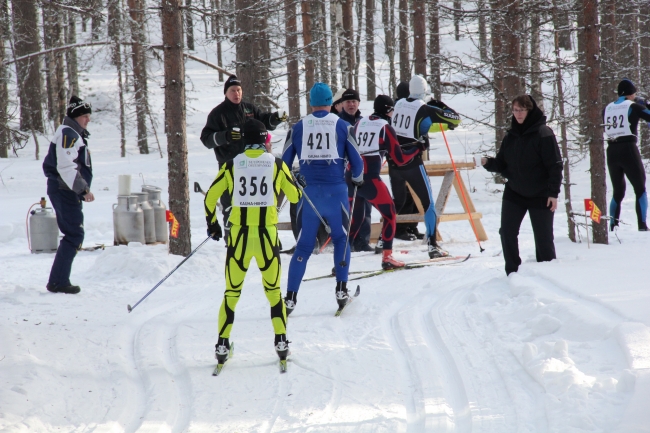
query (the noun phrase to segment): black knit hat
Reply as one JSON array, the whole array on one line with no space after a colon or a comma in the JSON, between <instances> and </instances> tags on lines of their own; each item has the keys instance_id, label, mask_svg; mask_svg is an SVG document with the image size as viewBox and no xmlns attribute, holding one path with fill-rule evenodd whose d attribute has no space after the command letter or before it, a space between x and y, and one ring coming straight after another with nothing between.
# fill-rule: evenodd
<instances>
[{"instance_id":1,"label":"black knit hat","mask_svg":"<svg viewBox=\"0 0 650 433\"><path fill-rule=\"evenodd\" d=\"M626 96L636 94L637 90L635 86L631 80L627 79L623 79L618 85L617 89L618 95L619 96Z\"/></svg>"},{"instance_id":2,"label":"black knit hat","mask_svg":"<svg viewBox=\"0 0 650 433\"><path fill-rule=\"evenodd\" d=\"M92 114L92 107L90 103L85 102L77 96L73 95L70 99L68 106L67 105L66 115L71 118L75 118L81 116L85 114Z\"/></svg>"},{"instance_id":3,"label":"black knit hat","mask_svg":"<svg viewBox=\"0 0 650 433\"><path fill-rule=\"evenodd\" d=\"M255 119L251 118L245 122L242 128L241 132L243 140L245 145L258 144L264 145L268 134L266 127L263 123Z\"/></svg>"},{"instance_id":4,"label":"black knit hat","mask_svg":"<svg viewBox=\"0 0 650 433\"><path fill-rule=\"evenodd\" d=\"M231 75L226 81L224 85L224 93L225 95L229 87L234 85L241 86L241 81L238 79L236 75Z\"/></svg>"},{"instance_id":5,"label":"black knit hat","mask_svg":"<svg viewBox=\"0 0 650 433\"><path fill-rule=\"evenodd\" d=\"M394 103L393 99L386 95L378 95L374 101L374 112L381 115L386 115L391 112L394 108Z\"/></svg>"},{"instance_id":6,"label":"black knit hat","mask_svg":"<svg viewBox=\"0 0 650 433\"><path fill-rule=\"evenodd\" d=\"M401 81L398 85L396 89L396 95L398 100L401 99L408 98L410 94L409 86L408 82Z\"/></svg>"},{"instance_id":7,"label":"black knit hat","mask_svg":"<svg viewBox=\"0 0 650 433\"><path fill-rule=\"evenodd\" d=\"M342 97L341 96L341 101L354 100L356 100L360 102L360 97L359 92L353 89L349 88L344 91Z\"/></svg>"}]
</instances>

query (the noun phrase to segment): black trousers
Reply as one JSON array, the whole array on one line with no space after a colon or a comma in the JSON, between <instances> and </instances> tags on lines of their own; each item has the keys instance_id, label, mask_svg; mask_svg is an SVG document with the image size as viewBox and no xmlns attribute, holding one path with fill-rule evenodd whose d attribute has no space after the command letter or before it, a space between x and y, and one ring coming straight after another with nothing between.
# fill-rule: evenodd
<instances>
[{"instance_id":1,"label":"black trousers","mask_svg":"<svg viewBox=\"0 0 650 433\"><path fill-rule=\"evenodd\" d=\"M77 194L72 191L59 189L57 185L48 183L48 188L47 192L51 203L56 213L57 222L59 229L64 235L59 244L51 270L48 283L58 286L71 286L70 277L72 265L77 252L82 246L85 234L83 223L84 223L84 218L82 210L83 206L81 201Z\"/></svg>"},{"instance_id":2,"label":"black trousers","mask_svg":"<svg viewBox=\"0 0 650 433\"><path fill-rule=\"evenodd\" d=\"M626 187L625 176L629 180L634 190L636 198L636 205L637 221L640 228L645 225L647 207L646 186L646 174L638 147L636 142L631 141L610 143L607 148L607 164L613 190L612 202L610 204L610 213L614 218L611 223L612 226L617 225L620 217L621 207L622 201L625 195Z\"/></svg>"},{"instance_id":3,"label":"black trousers","mask_svg":"<svg viewBox=\"0 0 650 433\"><path fill-rule=\"evenodd\" d=\"M553 226L554 213L548 208L529 207L523 204L517 203L507 200L502 200L502 206L500 235L505 262L506 275L517 271L521 263L521 259L519 255L518 238L521 224L527 211L529 214L534 235L537 262L550 261L556 258L554 243Z\"/></svg>"}]
</instances>

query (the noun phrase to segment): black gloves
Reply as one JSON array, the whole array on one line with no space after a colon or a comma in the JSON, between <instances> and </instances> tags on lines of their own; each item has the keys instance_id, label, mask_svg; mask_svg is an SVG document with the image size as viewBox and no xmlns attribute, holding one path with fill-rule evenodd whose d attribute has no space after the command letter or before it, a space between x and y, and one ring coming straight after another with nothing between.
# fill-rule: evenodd
<instances>
[{"instance_id":1,"label":"black gloves","mask_svg":"<svg viewBox=\"0 0 650 433\"><path fill-rule=\"evenodd\" d=\"M304 189L307 185L304 175L297 173L295 176L296 182L300 187Z\"/></svg>"},{"instance_id":2,"label":"black gloves","mask_svg":"<svg viewBox=\"0 0 650 433\"><path fill-rule=\"evenodd\" d=\"M428 144L428 140L425 140L421 139L421 141L418 141L417 147L423 152L427 150L429 148Z\"/></svg>"},{"instance_id":3,"label":"black gloves","mask_svg":"<svg viewBox=\"0 0 650 433\"><path fill-rule=\"evenodd\" d=\"M241 140L241 133L239 128L235 127L234 127L227 131L226 137L228 141L236 141Z\"/></svg>"},{"instance_id":4,"label":"black gloves","mask_svg":"<svg viewBox=\"0 0 650 433\"><path fill-rule=\"evenodd\" d=\"M352 184L358 188L362 186L364 182L363 177L359 178L361 179L356 179L352 178Z\"/></svg>"},{"instance_id":5,"label":"black gloves","mask_svg":"<svg viewBox=\"0 0 650 433\"><path fill-rule=\"evenodd\" d=\"M220 240L222 236L222 231L221 227L218 222L219 221L215 221L211 223L208 223L207 234L211 238L216 241Z\"/></svg>"}]
</instances>

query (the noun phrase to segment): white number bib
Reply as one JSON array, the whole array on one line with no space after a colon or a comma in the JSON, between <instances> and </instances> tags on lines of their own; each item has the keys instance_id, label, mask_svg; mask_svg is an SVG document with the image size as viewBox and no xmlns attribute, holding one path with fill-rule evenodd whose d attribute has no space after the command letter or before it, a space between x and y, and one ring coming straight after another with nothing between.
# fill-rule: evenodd
<instances>
[{"instance_id":1,"label":"white number bib","mask_svg":"<svg viewBox=\"0 0 650 433\"><path fill-rule=\"evenodd\" d=\"M612 102L605 108L604 121L605 124L604 131L609 138L615 138L623 136L629 136L633 135L631 131L628 116L629 108L633 101L626 100L618 104Z\"/></svg>"},{"instance_id":2,"label":"white number bib","mask_svg":"<svg viewBox=\"0 0 650 433\"><path fill-rule=\"evenodd\" d=\"M418 99L410 102L403 98L402 100L398 101L394 109L392 120L392 125L398 136L406 137L411 139L415 139L414 130L414 126L416 118L416 115L421 106L425 104L422 100Z\"/></svg>"},{"instance_id":3,"label":"white number bib","mask_svg":"<svg viewBox=\"0 0 650 433\"><path fill-rule=\"evenodd\" d=\"M274 205L273 176L275 157L270 154L266 153L256 158L250 158L244 154L240 154L233 159L233 164L234 187L232 205L240 207L269 207Z\"/></svg>"},{"instance_id":4,"label":"white number bib","mask_svg":"<svg viewBox=\"0 0 650 433\"><path fill-rule=\"evenodd\" d=\"M379 150L379 138L382 128L389 123L382 119L371 120L365 119L360 119L356 131L356 137L359 150L362 155L377 155Z\"/></svg>"},{"instance_id":5,"label":"white number bib","mask_svg":"<svg viewBox=\"0 0 650 433\"><path fill-rule=\"evenodd\" d=\"M331 113L321 119L310 114L303 119L303 130L302 139L301 160L328 160L340 158L336 143L336 127L339 117Z\"/></svg>"}]
</instances>

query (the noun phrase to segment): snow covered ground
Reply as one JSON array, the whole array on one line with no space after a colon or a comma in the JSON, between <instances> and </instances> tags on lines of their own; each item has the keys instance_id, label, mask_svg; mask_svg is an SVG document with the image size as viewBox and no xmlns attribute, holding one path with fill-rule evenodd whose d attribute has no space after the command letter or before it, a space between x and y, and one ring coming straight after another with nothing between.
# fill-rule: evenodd
<instances>
[{"instance_id":1,"label":"snow covered ground","mask_svg":"<svg viewBox=\"0 0 650 433\"><path fill-rule=\"evenodd\" d=\"M501 187L482 168L462 173L490 238L481 255L468 222L443 223L440 227L446 249L457 255L473 254L468 262L392 273L359 281L361 294L339 319L332 316L336 308L333 279L304 282L288 326L292 353L287 374L279 375L268 306L254 265L248 273L231 338L237 350L220 377L212 377L218 310L224 291L224 242L209 242L130 315L125 306L134 303L183 259L168 254L165 246L112 246L100 251L78 253L71 279L83 289L79 295L51 294L45 288L53 256L29 254L24 221L28 208L46 194L40 161L33 160L33 145L0 163L0 432L529 432L650 432L650 294L646 280L650 235L635 231L634 199L629 192L623 205L624 224L608 246L569 242L563 205L555 217L557 261L537 264L529 219L524 220L520 237L523 265L518 273L505 277L499 239ZM138 155L131 130L127 158L120 158L113 80L107 70L92 69L83 85L96 110L90 125L96 202L85 205L86 246L113 241L111 204L116 202L118 174L132 174L134 188L142 182L161 186L167 198L167 160L163 135L163 160L157 154ZM209 110L223 99L213 71L189 63L188 67L194 88L189 89L188 129L190 181L208 186L218 170L213 154L197 140ZM455 156L463 160L492 139L491 130L465 126L447 134ZM205 237L202 195L191 193L192 244L195 248ZM590 195L587 167L583 162L573 170L575 209ZM446 96L445 101L460 112L478 117L480 106L473 95ZM396 241L397 257L406 261L426 258L423 244ZM306 277L327 274L332 266L332 255L326 252L310 259ZM379 255L353 253L352 270L379 269ZM433 160L449 160L441 136L435 135ZM461 212L460 202L452 196L447 211ZM286 287L289 256L284 256L282 287ZM280 233L286 248L294 243L290 232ZM286 130L274 133L278 153ZM153 101L161 113L162 100L158 90ZM372 104L364 101L361 112L369 115ZM440 188L441 178L432 178L434 192ZM289 220L286 208L280 220Z\"/></svg>"}]
</instances>

